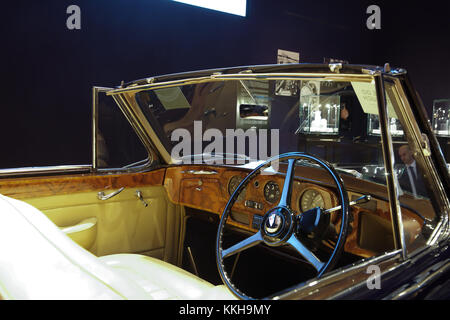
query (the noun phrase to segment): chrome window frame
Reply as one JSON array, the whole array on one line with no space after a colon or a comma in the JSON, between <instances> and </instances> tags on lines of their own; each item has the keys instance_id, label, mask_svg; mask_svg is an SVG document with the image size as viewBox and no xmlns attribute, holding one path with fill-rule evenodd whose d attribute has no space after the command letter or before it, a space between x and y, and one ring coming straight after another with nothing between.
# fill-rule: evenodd
<instances>
[{"instance_id":1,"label":"chrome window frame","mask_svg":"<svg viewBox=\"0 0 450 320\"><path fill-rule=\"evenodd\" d=\"M105 173L141 172L150 169L154 163L155 155L151 143L146 143L145 136L140 128L136 123L132 112L128 109L120 96L111 96L120 110L138 137L148 154L147 158L138 161L119 168L98 168L98 159L97 155L98 147L97 139L99 115L98 114L98 97L99 93L104 93L107 95L108 91L114 90L113 88L93 86L92 91L92 172Z\"/></svg>"}]
</instances>

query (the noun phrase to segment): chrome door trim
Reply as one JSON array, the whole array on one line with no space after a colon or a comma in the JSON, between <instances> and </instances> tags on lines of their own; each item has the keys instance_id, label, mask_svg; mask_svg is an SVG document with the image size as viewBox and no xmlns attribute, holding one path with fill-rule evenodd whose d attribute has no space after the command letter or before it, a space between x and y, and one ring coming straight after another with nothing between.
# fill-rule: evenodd
<instances>
[{"instance_id":1,"label":"chrome door trim","mask_svg":"<svg viewBox=\"0 0 450 320\"><path fill-rule=\"evenodd\" d=\"M60 173L73 173L86 172L90 172L92 167L91 165L62 165L58 166L52 166L30 167L15 168L5 169L0 169L0 177L5 177L21 175L32 175Z\"/></svg>"},{"instance_id":2,"label":"chrome door trim","mask_svg":"<svg viewBox=\"0 0 450 320\"><path fill-rule=\"evenodd\" d=\"M435 281L444 274L450 271L450 259L445 259L437 268L435 264L424 271L415 277L417 280L417 282L405 288L401 288L386 298L390 300L400 300L409 298L419 293L422 289Z\"/></svg>"}]
</instances>

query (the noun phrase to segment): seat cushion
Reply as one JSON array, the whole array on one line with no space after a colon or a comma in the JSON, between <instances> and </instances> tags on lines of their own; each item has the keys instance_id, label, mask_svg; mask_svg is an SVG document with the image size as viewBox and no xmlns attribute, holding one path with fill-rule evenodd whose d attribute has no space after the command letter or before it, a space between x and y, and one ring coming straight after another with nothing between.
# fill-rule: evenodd
<instances>
[{"instance_id":1,"label":"seat cushion","mask_svg":"<svg viewBox=\"0 0 450 320\"><path fill-rule=\"evenodd\" d=\"M114 254L98 258L103 262L132 281L145 290L152 298L160 300L162 299L205 300L222 300L237 299L224 285L216 286L182 269L158 259L136 254Z\"/></svg>"},{"instance_id":2,"label":"seat cushion","mask_svg":"<svg viewBox=\"0 0 450 320\"><path fill-rule=\"evenodd\" d=\"M33 300L52 299L82 299L86 300L101 299L231 299L235 297L222 286L214 286L183 270L157 259L131 254L112 255L99 258L81 247L65 234L40 211L27 203L0 195L0 245L0 255L0 298L7 299Z\"/></svg>"}]
</instances>

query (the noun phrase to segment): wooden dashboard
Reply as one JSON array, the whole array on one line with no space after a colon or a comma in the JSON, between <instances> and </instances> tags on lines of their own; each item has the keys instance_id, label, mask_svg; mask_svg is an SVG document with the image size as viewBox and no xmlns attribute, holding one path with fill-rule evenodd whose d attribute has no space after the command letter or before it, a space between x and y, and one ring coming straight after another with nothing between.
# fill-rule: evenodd
<instances>
[{"instance_id":1,"label":"wooden dashboard","mask_svg":"<svg viewBox=\"0 0 450 320\"><path fill-rule=\"evenodd\" d=\"M229 187L232 180L238 178L242 180L246 177L249 172L242 170L231 170L228 168L212 167L214 168L201 169L193 167L174 167L167 169L164 184L172 201L176 203L219 214L222 213L230 197L230 192ZM248 216L247 223L240 223L236 220L231 223L250 231L255 231L251 226L253 222L254 215L263 215L277 204L279 199L267 199L264 194L264 190L268 184L276 184L279 188L279 192L281 193L284 180L284 175L260 175L251 181L244 191L244 196L237 200L233 207L232 211L240 214ZM326 208L330 208L337 205L337 200L333 192L329 189L305 182L295 180L293 190L291 207L297 212L301 212L299 200L304 193L308 190L313 190L320 193L323 199Z\"/></svg>"},{"instance_id":2,"label":"wooden dashboard","mask_svg":"<svg viewBox=\"0 0 450 320\"><path fill-rule=\"evenodd\" d=\"M164 180L164 184L170 200L174 203L221 215L228 201L233 190L232 185L245 178L250 170L230 167L206 166L180 166L167 168ZM363 257L370 257L394 248L389 205L388 200L374 199L369 202L352 208L352 218L350 222L350 228L345 247L345 251ZM281 173L273 175L259 175L251 181L244 190L243 195L237 200L232 209L230 219L226 222L233 226L252 232L257 232L257 220L278 203L276 198L265 196L266 186L277 185L280 195L284 184L285 175ZM316 172L311 175L312 168L296 168L293 188L291 208L300 215L306 194L314 194L324 208L332 208L339 204L334 188L321 173ZM423 220L419 219L415 213L405 209L404 220L408 228L406 233L409 241L413 241L421 231ZM339 224L338 213L334 213L330 219L338 232ZM362 194L349 191L348 195L350 201L359 198ZM313 176L314 179L302 179L304 175ZM308 172L296 171L301 170L308 170ZM306 204L311 200L307 199ZM377 190L373 190L376 195Z\"/></svg>"}]
</instances>

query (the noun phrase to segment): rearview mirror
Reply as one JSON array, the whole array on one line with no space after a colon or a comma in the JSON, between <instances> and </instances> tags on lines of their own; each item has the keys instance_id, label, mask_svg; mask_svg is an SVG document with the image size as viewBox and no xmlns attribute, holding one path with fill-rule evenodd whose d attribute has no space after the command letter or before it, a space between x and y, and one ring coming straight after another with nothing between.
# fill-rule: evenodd
<instances>
[{"instance_id":1,"label":"rearview mirror","mask_svg":"<svg viewBox=\"0 0 450 320\"><path fill-rule=\"evenodd\" d=\"M259 120L268 120L268 107L264 105L243 104L241 104L240 107L240 118L248 119L251 118Z\"/></svg>"}]
</instances>

